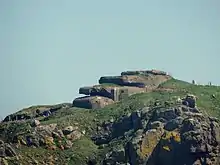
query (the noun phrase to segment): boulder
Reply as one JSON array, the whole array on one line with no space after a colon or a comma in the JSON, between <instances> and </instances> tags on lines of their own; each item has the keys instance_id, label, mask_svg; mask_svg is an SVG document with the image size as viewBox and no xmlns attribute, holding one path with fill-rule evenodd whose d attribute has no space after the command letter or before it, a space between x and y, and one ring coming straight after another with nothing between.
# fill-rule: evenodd
<instances>
[{"instance_id":1,"label":"boulder","mask_svg":"<svg viewBox=\"0 0 220 165\"><path fill-rule=\"evenodd\" d=\"M184 119L182 117L178 117L176 118L171 120L167 122L165 126L164 125L164 129L168 131L172 131L179 128L179 127L182 123Z\"/></svg>"},{"instance_id":2,"label":"boulder","mask_svg":"<svg viewBox=\"0 0 220 165\"><path fill-rule=\"evenodd\" d=\"M71 134L66 135L66 138L69 140L74 141L81 138L82 137L82 133L76 130L70 133Z\"/></svg>"},{"instance_id":3,"label":"boulder","mask_svg":"<svg viewBox=\"0 0 220 165\"><path fill-rule=\"evenodd\" d=\"M67 140L65 145L64 148L66 149L70 149L72 147L73 143L69 140Z\"/></svg>"},{"instance_id":4,"label":"boulder","mask_svg":"<svg viewBox=\"0 0 220 165\"><path fill-rule=\"evenodd\" d=\"M17 155L15 149L10 145L7 143L5 143L5 154L10 157L18 156Z\"/></svg>"},{"instance_id":5,"label":"boulder","mask_svg":"<svg viewBox=\"0 0 220 165\"><path fill-rule=\"evenodd\" d=\"M78 127L76 126L74 127L72 126L68 126L63 129L63 134L66 135L67 135L73 132L74 130L78 130Z\"/></svg>"},{"instance_id":6,"label":"boulder","mask_svg":"<svg viewBox=\"0 0 220 165\"><path fill-rule=\"evenodd\" d=\"M150 129L158 129L159 128L160 129L161 127L162 129L164 124L160 121L155 121L151 123L150 124Z\"/></svg>"},{"instance_id":7,"label":"boulder","mask_svg":"<svg viewBox=\"0 0 220 165\"><path fill-rule=\"evenodd\" d=\"M183 100L183 104L191 108L195 108L196 106L196 96L192 95L193 94L188 94Z\"/></svg>"},{"instance_id":8,"label":"boulder","mask_svg":"<svg viewBox=\"0 0 220 165\"><path fill-rule=\"evenodd\" d=\"M53 124L45 125L41 125L37 127L36 126L36 131L41 134L44 135L52 136L52 132L57 128L57 124L55 123L51 123Z\"/></svg>"},{"instance_id":9,"label":"boulder","mask_svg":"<svg viewBox=\"0 0 220 165\"><path fill-rule=\"evenodd\" d=\"M40 121L35 119L33 121L32 119L31 125L34 127L36 127L40 125Z\"/></svg>"},{"instance_id":10,"label":"boulder","mask_svg":"<svg viewBox=\"0 0 220 165\"><path fill-rule=\"evenodd\" d=\"M0 144L0 157L6 157L5 148L4 143L2 144Z\"/></svg>"},{"instance_id":11,"label":"boulder","mask_svg":"<svg viewBox=\"0 0 220 165\"><path fill-rule=\"evenodd\" d=\"M124 164L126 162L125 151L124 147L120 146L117 148L116 148L112 151L106 154L105 158L103 162L104 165L119 164L123 163Z\"/></svg>"},{"instance_id":12,"label":"boulder","mask_svg":"<svg viewBox=\"0 0 220 165\"><path fill-rule=\"evenodd\" d=\"M57 130L57 134L62 138L65 137L62 130Z\"/></svg>"}]
</instances>

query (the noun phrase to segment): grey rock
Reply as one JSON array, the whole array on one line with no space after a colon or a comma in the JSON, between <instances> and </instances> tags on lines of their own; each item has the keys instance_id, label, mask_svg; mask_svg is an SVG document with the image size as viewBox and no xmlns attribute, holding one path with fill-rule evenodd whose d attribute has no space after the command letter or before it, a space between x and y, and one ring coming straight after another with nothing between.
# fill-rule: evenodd
<instances>
[{"instance_id":1,"label":"grey rock","mask_svg":"<svg viewBox=\"0 0 220 165\"><path fill-rule=\"evenodd\" d=\"M70 149L72 147L73 143L69 140L67 140L65 146L64 145L65 149Z\"/></svg>"},{"instance_id":2,"label":"grey rock","mask_svg":"<svg viewBox=\"0 0 220 165\"><path fill-rule=\"evenodd\" d=\"M183 104L191 108L195 108L196 106L196 97L194 95L190 94L189 94L184 98L183 103Z\"/></svg>"},{"instance_id":3,"label":"grey rock","mask_svg":"<svg viewBox=\"0 0 220 165\"><path fill-rule=\"evenodd\" d=\"M17 154L15 150L10 144L6 143L5 144L2 140L0 146L0 157L6 158L7 157L13 157L17 156Z\"/></svg>"},{"instance_id":4,"label":"grey rock","mask_svg":"<svg viewBox=\"0 0 220 165\"><path fill-rule=\"evenodd\" d=\"M4 145L0 145L0 157L6 157L5 150L5 149Z\"/></svg>"},{"instance_id":5,"label":"grey rock","mask_svg":"<svg viewBox=\"0 0 220 165\"><path fill-rule=\"evenodd\" d=\"M165 130L172 131L180 127L184 119L182 117L178 117L178 118L170 120L169 123L168 121L164 127Z\"/></svg>"},{"instance_id":6,"label":"grey rock","mask_svg":"<svg viewBox=\"0 0 220 165\"><path fill-rule=\"evenodd\" d=\"M54 124L45 125L41 125L37 127L35 128L37 129L35 129L37 133L42 133L40 134L51 136L53 131L56 129L57 125L56 123L52 123Z\"/></svg>"},{"instance_id":7,"label":"grey rock","mask_svg":"<svg viewBox=\"0 0 220 165\"><path fill-rule=\"evenodd\" d=\"M134 130L135 129L136 130L141 128L141 112L140 111L136 111L131 114L131 118Z\"/></svg>"},{"instance_id":8,"label":"grey rock","mask_svg":"<svg viewBox=\"0 0 220 165\"><path fill-rule=\"evenodd\" d=\"M166 120L170 120L174 119L178 116L175 112L175 109L171 108L172 109L167 109L159 113L159 115L160 117L165 119Z\"/></svg>"},{"instance_id":9,"label":"grey rock","mask_svg":"<svg viewBox=\"0 0 220 165\"><path fill-rule=\"evenodd\" d=\"M150 124L150 129L154 129L161 128L165 125L161 122L159 121L155 121Z\"/></svg>"},{"instance_id":10,"label":"grey rock","mask_svg":"<svg viewBox=\"0 0 220 165\"><path fill-rule=\"evenodd\" d=\"M40 121L35 119L33 121L32 119L31 125L34 127L36 127L40 125Z\"/></svg>"},{"instance_id":11,"label":"grey rock","mask_svg":"<svg viewBox=\"0 0 220 165\"><path fill-rule=\"evenodd\" d=\"M68 126L63 129L63 133L64 135L68 135L69 134L75 130L77 129L72 126Z\"/></svg>"},{"instance_id":12,"label":"grey rock","mask_svg":"<svg viewBox=\"0 0 220 165\"><path fill-rule=\"evenodd\" d=\"M12 146L6 143L5 144L5 152L7 156L12 157L16 156L17 155L15 151L12 147Z\"/></svg>"}]
</instances>

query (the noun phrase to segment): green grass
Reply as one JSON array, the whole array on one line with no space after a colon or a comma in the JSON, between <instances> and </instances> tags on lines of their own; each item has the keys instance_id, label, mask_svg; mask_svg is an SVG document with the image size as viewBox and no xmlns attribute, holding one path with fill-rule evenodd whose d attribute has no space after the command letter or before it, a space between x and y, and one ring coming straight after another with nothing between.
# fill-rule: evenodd
<instances>
[{"instance_id":1,"label":"green grass","mask_svg":"<svg viewBox=\"0 0 220 165\"><path fill-rule=\"evenodd\" d=\"M15 123L17 122L13 122L9 123L2 123L0 126L0 139L4 139L6 142L10 142L16 140L13 138L17 135L27 134L32 131L32 129L29 123L30 122L23 122ZM6 135L8 136L5 136Z\"/></svg>"},{"instance_id":2,"label":"green grass","mask_svg":"<svg viewBox=\"0 0 220 165\"><path fill-rule=\"evenodd\" d=\"M62 165L66 164L73 165L71 164L79 165L84 164L88 161L88 157L94 155L99 152L98 151L98 146L95 145L91 140L84 137L74 142L72 148L64 151L58 149L56 150L48 150L41 147L37 148L34 148L23 146L19 149L18 153L22 155L23 155L19 163L23 164L24 165L28 164L32 164L37 161L40 164L51 162L51 160L56 164L62 164ZM16 160L11 160L11 164L16 164Z\"/></svg>"},{"instance_id":3,"label":"green grass","mask_svg":"<svg viewBox=\"0 0 220 165\"><path fill-rule=\"evenodd\" d=\"M212 116L220 117L220 86L216 86L200 85L195 85L178 80L173 79L161 85L162 87L169 88L173 88L181 95L189 93L192 94L196 95L198 98L197 102L199 109L200 107L202 111ZM212 98L212 95L215 95L215 98Z\"/></svg>"},{"instance_id":4,"label":"green grass","mask_svg":"<svg viewBox=\"0 0 220 165\"><path fill-rule=\"evenodd\" d=\"M172 79L162 84L159 87L170 88L176 89L172 91L156 91L148 93L142 93L133 95L126 99L122 101L105 107L101 109L90 110L79 108L72 108L65 110L61 110L57 112L55 116L51 116L48 121L43 122L43 124L56 123L61 126L74 124L76 122L84 128L91 128L95 126L96 122L93 120L98 120L100 122L111 119L111 118L116 119L120 118L122 116L144 107L147 106L153 106L156 101L160 101L162 105L165 102L175 103L176 99L179 97L183 97L187 94L193 94L198 97L197 104L200 109L204 112L206 112L210 115L219 117L220 113L220 87L214 86L210 86L194 85L183 81ZM215 99L211 98L213 93L216 97Z\"/></svg>"},{"instance_id":5,"label":"green grass","mask_svg":"<svg viewBox=\"0 0 220 165\"><path fill-rule=\"evenodd\" d=\"M177 98L180 97L181 98L185 96L190 93L195 95L198 97L197 104L199 109L208 114L216 117L220 118L220 86L210 86L194 85L183 81L172 79L160 85L160 87L166 88L173 89L172 91L155 91L148 93L142 93L133 95L126 99L122 101L105 107L101 109L89 110L88 109L76 108L62 109L58 111L53 115L47 118L47 120L42 120L41 123L44 124L57 123L58 127L62 128L69 125L75 125L78 123L79 128L82 130L86 130L86 136L79 140L75 141L72 148L68 150L62 151L58 150L54 151L49 151L45 149L41 148L34 149L34 148L23 147L20 151L23 156L24 160L24 164L30 161L34 158L40 162L48 159L49 155L53 155L55 157L59 157L58 163L65 164L83 164L87 161L87 157L93 155L97 157L97 160L110 148L120 147L124 142L122 139L114 139L114 141L110 142L109 146L103 149L99 149L89 138L89 137L96 129L98 123L102 123L103 121L107 121L112 118L117 120L121 117L146 106L152 107L156 101L163 105L167 102L171 104L175 104ZM24 132L30 129L28 123L22 123L17 125L13 124L5 125L1 124L0 130L3 130L3 127L7 127L11 132L16 133L24 131ZM8 133L9 139L13 137ZM215 98L211 97L215 94ZM112 85L110 84L103 84L106 85Z\"/></svg>"},{"instance_id":6,"label":"green grass","mask_svg":"<svg viewBox=\"0 0 220 165\"><path fill-rule=\"evenodd\" d=\"M73 107L74 108L67 109L63 109L59 111L56 112L55 115L53 115L47 118L47 120L43 121L41 121L41 124L45 125L53 123L57 123L58 128L63 128L67 126L74 125L78 125L81 130L85 130L89 134L93 132L95 127L95 121L96 115L90 110L81 108L77 108Z\"/></svg>"},{"instance_id":7,"label":"green grass","mask_svg":"<svg viewBox=\"0 0 220 165\"><path fill-rule=\"evenodd\" d=\"M97 146L90 140L86 138L83 138L79 140L74 142L73 146L74 147L69 150L65 151L65 154L70 158L68 162L69 165L76 164L86 164L84 163L88 161L88 158L86 158L96 154L98 151L98 146Z\"/></svg>"}]
</instances>

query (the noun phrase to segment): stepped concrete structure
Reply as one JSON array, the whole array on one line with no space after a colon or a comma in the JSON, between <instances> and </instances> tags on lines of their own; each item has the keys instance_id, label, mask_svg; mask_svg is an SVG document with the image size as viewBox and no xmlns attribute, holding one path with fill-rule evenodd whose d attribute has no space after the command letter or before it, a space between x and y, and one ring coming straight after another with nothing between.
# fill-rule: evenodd
<instances>
[{"instance_id":1,"label":"stepped concrete structure","mask_svg":"<svg viewBox=\"0 0 220 165\"><path fill-rule=\"evenodd\" d=\"M172 77L165 72L163 71L155 70L151 70L130 71L126 71L122 72L120 76L106 76L100 77L98 85L83 87L79 88L79 94L87 95L83 97L79 97L73 100L72 106L91 109L101 108L105 107L105 106L122 100L125 99L134 94L146 92L153 90L151 89L155 89L162 83L163 83L172 78Z\"/></svg>"}]
</instances>

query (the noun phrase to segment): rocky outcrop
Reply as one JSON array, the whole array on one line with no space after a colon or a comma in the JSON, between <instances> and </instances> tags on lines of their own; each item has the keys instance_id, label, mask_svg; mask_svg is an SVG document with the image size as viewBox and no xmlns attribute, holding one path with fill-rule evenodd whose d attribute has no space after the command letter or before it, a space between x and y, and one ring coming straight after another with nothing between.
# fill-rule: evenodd
<instances>
[{"instance_id":1,"label":"rocky outcrop","mask_svg":"<svg viewBox=\"0 0 220 165\"><path fill-rule=\"evenodd\" d=\"M195 106L196 102L194 95L187 95L182 103L178 104L173 107L167 108L166 107L152 108L147 107L129 114L118 121L103 124L96 135L92 139L99 145L108 143L114 139L118 138L127 139L126 143L122 148L114 150L108 153L103 161L103 164L121 164L125 163L145 165L183 165L187 164L192 165L219 165L220 161L220 123L218 119L206 116ZM188 100L188 104L185 104L184 100Z\"/></svg>"},{"instance_id":2,"label":"rocky outcrop","mask_svg":"<svg viewBox=\"0 0 220 165\"><path fill-rule=\"evenodd\" d=\"M12 157L17 156L17 154L15 150L10 144L6 143L3 142L5 141L0 140L0 157L4 158L7 157Z\"/></svg>"},{"instance_id":3,"label":"rocky outcrop","mask_svg":"<svg viewBox=\"0 0 220 165\"><path fill-rule=\"evenodd\" d=\"M18 155L17 153L13 146L8 143L3 142L5 141L0 140L0 164L2 165L6 165L10 164L8 162L8 160L13 159L17 161L18 163L19 159Z\"/></svg>"},{"instance_id":4,"label":"rocky outcrop","mask_svg":"<svg viewBox=\"0 0 220 165\"><path fill-rule=\"evenodd\" d=\"M123 85L114 84L107 78L110 84L101 84L90 87L81 87L78 93L88 95L84 97L76 98L71 105L39 106L30 107L9 116L4 120L9 122L2 122L0 126L0 164L79 164L126 165L201 165L220 165L220 122L218 118L211 117L206 114L212 114L218 117L219 101L219 92L213 87L206 88L198 87L182 82L178 82L174 79L168 83L158 86L158 84L167 80L171 77L163 72L153 70L151 71L130 71L121 73L121 75L115 78L124 83ZM138 95L126 99L127 97L140 92L150 92L151 93ZM77 108L72 108L73 106L85 108L97 110L88 110ZM99 109L116 102L116 104L103 109ZM186 95L191 89L194 94ZM143 87L137 86L142 83ZM137 83L136 86L131 86Z\"/></svg>"},{"instance_id":5,"label":"rocky outcrop","mask_svg":"<svg viewBox=\"0 0 220 165\"><path fill-rule=\"evenodd\" d=\"M36 117L43 116L47 116L47 114L50 114L55 112L59 110L64 108L68 108L71 107L71 104L65 103L63 104L52 105L44 106L34 106L27 108L24 109L16 113L6 116L3 122L15 121L28 120Z\"/></svg>"},{"instance_id":6,"label":"rocky outcrop","mask_svg":"<svg viewBox=\"0 0 220 165\"><path fill-rule=\"evenodd\" d=\"M188 106L192 108L195 108L196 106L196 96L195 96L191 94L188 95L184 98L182 100L184 105Z\"/></svg>"},{"instance_id":7,"label":"rocky outcrop","mask_svg":"<svg viewBox=\"0 0 220 165\"><path fill-rule=\"evenodd\" d=\"M37 124L32 125L33 128L28 131L28 132L20 134L15 135L14 139L14 143L17 144L18 149L21 146L35 147L43 147L50 150L56 150L56 149L60 150L68 149L72 147L72 142L79 139L83 136L83 134L79 129L77 126L68 126L62 129L58 128L56 123L54 123L46 125L41 125L41 124L37 122L39 124L35 125Z\"/></svg>"},{"instance_id":8,"label":"rocky outcrop","mask_svg":"<svg viewBox=\"0 0 220 165\"><path fill-rule=\"evenodd\" d=\"M26 120L31 119L32 115L31 117L31 114L23 113L21 114L14 114L4 117L6 118L2 121L4 122L15 121L22 120Z\"/></svg>"}]
</instances>

